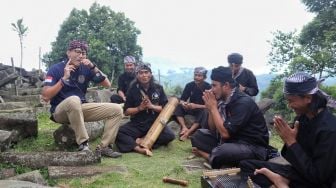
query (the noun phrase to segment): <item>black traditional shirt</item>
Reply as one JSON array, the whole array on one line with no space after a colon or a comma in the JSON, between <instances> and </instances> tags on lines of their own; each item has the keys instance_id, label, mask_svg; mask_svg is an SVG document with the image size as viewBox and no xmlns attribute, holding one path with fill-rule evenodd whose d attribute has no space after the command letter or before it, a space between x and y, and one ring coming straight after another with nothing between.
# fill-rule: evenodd
<instances>
[{"instance_id":1,"label":"black traditional shirt","mask_svg":"<svg viewBox=\"0 0 336 188\"><path fill-rule=\"evenodd\" d=\"M244 68L243 68L242 72L235 78L236 81L243 86L246 87L245 91L244 91L247 95L252 96L256 96L258 93L259 92L257 83L256 78L252 71L248 69Z\"/></svg>"},{"instance_id":2,"label":"black traditional shirt","mask_svg":"<svg viewBox=\"0 0 336 188\"><path fill-rule=\"evenodd\" d=\"M136 75L132 74L124 72L124 73L119 76L118 81L118 86L117 91L121 90L122 91L123 91L125 95L127 91L131 82L134 80L135 76Z\"/></svg>"},{"instance_id":3,"label":"black traditional shirt","mask_svg":"<svg viewBox=\"0 0 336 188\"><path fill-rule=\"evenodd\" d=\"M168 101L166 94L165 94L162 86L157 84L151 84L147 91L143 88L141 87L140 83L136 82L135 82L130 85L130 87L128 91L127 91L125 104L124 105L124 111L128 108L132 108L136 107L140 105L143 99L143 97L141 94L140 90L142 90L146 94L153 105L159 105L163 107ZM142 123L153 123L159 114L160 113L153 111L155 110L147 109L149 110L144 110L130 117L131 121Z\"/></svg>"},{"instance_id":4,"label":"black traditional shirt","mask_svg":"<svg viewBox=\"0 0 336 188\"><path fill-rule=\"evenodd\" d=\"M224 122L225 127L228 131L230 138L224 142L237 142L244 143L266 147L268 146L269 138L268 130L266 124L264 117L262 113L255 102L254 102L252 98L236 89L231 98L230 102L226 105L225 110L226 114L225 116L226 118Z\"/></svg>"},{"instance_id":5,"label":"black traditional shirt","mask_svg":"<svg viewBox=\"0 0 336 188\"><path fill-rule=\"evenodd\" d=\"M198 87L194 81L187 83L184 89L180 99L184 101L186 101L189 99L190 99L189 102L197 104L204 104L204 102L202 98L203 94L204 91L207 90L211 89L211 85L207 82L204 82L199 86Z\"/></svg>"},{"instance_id":6,"label":"black traditional shirt","mask_svg":"<svg viewBox=\"0 0 336 188\"><path fill-rule=\"evenodd\" d=\"M286 160L292 164L292 170L288 177L290 178L290 187L331 187L332 183L336 181L336 118L328 110L324 110L317 115L317 116L310 120L306 116L302 116L297 119L300 123L297 136L297 142L291 145L290 147L284 146L281 153Z\"/></svg>"}]
</instances>

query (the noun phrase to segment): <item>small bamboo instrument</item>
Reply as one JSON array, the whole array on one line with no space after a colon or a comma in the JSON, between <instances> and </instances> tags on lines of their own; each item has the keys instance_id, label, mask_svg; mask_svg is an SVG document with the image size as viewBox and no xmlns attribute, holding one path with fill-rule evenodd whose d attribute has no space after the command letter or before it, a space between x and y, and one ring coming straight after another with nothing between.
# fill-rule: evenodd
<instances>
[{"instance_id":1,"label":"small bamboo instrument","mask_svg":"<svg viewBox=\"0 0 336 188\"><path fill-rule=\"evenodd\" d=\"M210 179L218 177L216 176L225 175L232 175L236 174L240 172L240 168L231 168L227 169L213 170L204 170L203 172L203 176L208 178Z\"/></svg>"},{"instance_id":2,"label":"small bamboo instrument","mask_svg":"<svg viewBox=\"0 0 336 188\"><path fill-rule=\"evenodd\" d=\"M140 146L147 149L151 149L153 145L159 136L165 126L175 110L176 106L178 105L179 101L176 97L171 97L168 102L160 113L159 115L154 122L143 140L140 144Z\"/></svg>"},{"instance_id":3,"label":"small bamboo instrument","mask_svg":"<svg viewBox=\"0 0 336 188\"><path fill-rule=\"evenodd\" d=\"M251 178L249 177L248 176L247 182L248 188L255 188L254 184Z\"/></svg>"},{"instance_id":4,"label":"small bamboo instrument","mask_svg":"<svg viewBox=\"0 0 336 188\"><path fill-rule=\"evenodd\" d=\"M163 177L163 182L168 183L170 183L183 186L188 186L188 181L184 180L172 179L174 178L167 177Z\"/></svg>"}]
</instances>

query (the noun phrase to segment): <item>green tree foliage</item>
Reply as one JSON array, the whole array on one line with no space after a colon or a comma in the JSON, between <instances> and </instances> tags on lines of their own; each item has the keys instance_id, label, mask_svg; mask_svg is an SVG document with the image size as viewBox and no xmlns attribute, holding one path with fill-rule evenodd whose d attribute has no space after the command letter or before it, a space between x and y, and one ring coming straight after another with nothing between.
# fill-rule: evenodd
<instances>
[{"instance_id":1,"label":"green tree foliage","mask_svg":"<svg viewBox=\"0 0 336 188\"><path fill-rule=\"evenodd\" d=\"M283 92L283 76L281 75L277 76L271 81L271 82L267 89L262 92L261 94L261 98L270 98L274 100L276 102L275 103L272 108L272 113L281 115L287 119L292 119L292 112L291 110L287 108L287 103L284 97Z\"/></svg>"},{"instance_id":2,"label":"green tree foliage","mask_svg":"<svg viewBox=\"0 0 336 188\"><path fill-rule=\"evenodd\" d=\"M101 6L95 2L90 8L89 11L73 9L67 19L62 24L57 36L56 41L52 42L52 51L44 55L43 61L49 67L53 64L57 63L61 59L66 58L66 53L68 42L74 39L86 40L89 44L89 50L88 55L91 60L96 63L99 68L112 79L117 77L123 71L123 57L127 55L132 55L139 59L142 57L142 48L137 43L137 37L141 32L134 26L134 22L125 17L124 13L116 13L106 6Z\"/></svg>"},{"instance_id":3,"label":"green tree foliage","mask_svg":"<svg viewBox=\"0 0 336 188\"><path fill-rule=\"evenodd\" d=\"M18 36L19 36L20 46L20 53L21 51L20 60L20 75L21 77L21 73L23 58L23 38L27 35L28 29L28 27L24 26L23 22L23 18L20 19L16 21L18 22L14 23L11 23L13 31L17 32Z\"/></svg>"},{"instance_id":4,"label":"green tree foliage","mask_svg":"<svg viewBox=\"0 0 336 188\"><path fill-rule=\"evenodd\" d=\"M269 54L269 59L268 63L271 67L271 71L274 73L278 73L287 75L288 73L288 67L291 61L294 57L295 55L295 51L297 51L299 47L297 45L297 36L295 31L293 32L285 33L281 31L272 32L274 37L272 40L267 42L271 45L271 51Z\"/></svg>"},{"instance_id":5,"label":"green tree foliage","mask_svg":"<svg viewBox=\"0 0 336 188\"><path fill-rule=\"evenodd\" d=\"M315 75L319 80L323 77L331 77L336 75L336 21L336 1L324 0L303 0L303 2L311 12L317 13L315 18L303 28L300 34L296 34L296 32L285 33L280 31L273 33L274 36L272 41L269 41L272 47L269 57L268 65L271 65L271 71L279 75L273 80L268 88L261 95L262 98L271 98L275 100L274 113L281 114L289 119L293 118L293 113L290 112L286 106L282 90L283 86L283 78L295 72L302 71ZM321 86L329 94L333 96L336 95L334 87L332 88Z\"/></svg>"},{"instance_id":6,"label":"green tree foliage","mask_svg":"<svg viewBox=\"0 0 336 188\"><path fill-rule=\"evenodd\" d=\"M336 9L334 9L319 13L314 19L314 20L305 26L302 31L300 36L299 41L302 46L305 53L309 58L310 62L310 66L314 69L314 73L316 73L321 77L330 77L336 74L336 38L336 26L335 22L336 18Z\"/></svg>"},{"instance_id":7,"label":"green tree foliage","mask_svg":"<svg viewBox=\"0 0 336 188\"><path fill-rule=\"evenodd\" d=\"M302 0L302 2L306 5L308 10L311 12L322 12L331 9L335 9L336 7L336 1L334 0Z\"/></svg>"}]
</instances>

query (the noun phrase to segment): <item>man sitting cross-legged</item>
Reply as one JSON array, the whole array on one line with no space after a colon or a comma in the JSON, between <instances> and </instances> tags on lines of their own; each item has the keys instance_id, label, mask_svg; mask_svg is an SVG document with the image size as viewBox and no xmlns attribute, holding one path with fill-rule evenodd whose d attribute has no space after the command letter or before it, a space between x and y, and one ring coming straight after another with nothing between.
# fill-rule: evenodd
<instances>
[{"instance_id":1,"label":"man sitting cross-legged","mask_svg":"<svg viewBox=\"0 0 336 188\"><path fill-rule=\"evenodd\" d=\"M203 99L208 112L208 116L207 121L209 129L198 129L191 138L193 153L202 157L209 161L213 169L214 168L220 168L223 166L236 166L242 159L253 159L266 160L267 156L267 150L269 138L268 131L263 115L252 98L240 91L236 82L232 77L232 70L228 67L219 67L212 70L211 76L212 84L212 90L204 92Z\"/></svg>"},{"instance_id":2,"label":"man sitting cross-legged","mask_svg":"<svg viewBox=\"0 0 336 188\"><path fill-rule=\"evenodd\" d=\"M211 88L210 84L205 81L206 77L207 71L204 67L196 67L194 70L194 81L187 83L184 89L180 99L180 103L177 107L174 113L178 122L181 127L180 136L180 140L183 141L187 139L199 126L199 117L201 116L202 112L205 108L204 102L202 98L203 92ZM187 114L195 117L195 121L190 128L187 127L184 118Z\"/></svg>"}]
</instances>

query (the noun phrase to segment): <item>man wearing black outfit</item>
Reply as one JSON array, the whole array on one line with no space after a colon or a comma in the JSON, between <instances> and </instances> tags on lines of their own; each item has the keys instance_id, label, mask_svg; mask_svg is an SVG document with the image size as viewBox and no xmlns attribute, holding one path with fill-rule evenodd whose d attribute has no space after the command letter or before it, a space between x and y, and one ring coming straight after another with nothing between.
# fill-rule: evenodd
<instances>
[{"instance_id":1,"label":"man wearing black outfit","mask_svg":"<svg viewBox=\"0 0 336 188\"><path fill-rule=\"evenodd\" d=\"M145 64L139 64L136 69L136 81L131 84L126 96L126 101L124 107L124 113L131 116L130 120L131 121L120 127L116 140L116 144L121 152L129 152L133 151L150 156L152 155L151 151L147 149L140 146L141 140L147 133L154 122L165 105L168 101L167 97L165 94L162 86L154 82L154 79L149 65ZM153 146L154 149L162 145L166 145L173 140L175 136L173 132L169 127L165 126L154 145Z\"/></svg>"},{"instance_id":2,"label":"man wearing black outfit","mask_svg":"<svg viewBox=\"0 0 336 188\"><path fill-rule=\"evenodd\" d=\"M228 67L219 67L212 70L211 78L212 82L212 87L211 91L205 91L203 97L208 113L207 122L209 129L198 129L191 138L193 149L192 148L193 153L208 160L213 168L221 168L223 165L228 166L234 166L244 159L253 159L266 160L268 143L269 139L268 130L263 115L256 104L253 99L239 90L236 82L232 77L232 70Z\"/></svg>"},{"instance_id":3,"label":"man wearing black outfit","mask_svg":"<svg viewBox=\"0 0 336 188\"><path fill-rule=\"evenodd\" d=\"M257 95L259 91L257 83L256 78L252 71L246 68L242 67L243 60L243 56L241 54L237 53L233 53L228 56L228 63L232 70L232 75L234 79L238 82L240 91L241 91L252 97Z\"/></svg>"},{"instance_id":4,"label":"man wearing black outfit","mask_svg":"<svg viewBox=\"0 0 336 188\"><path fill-rule=\"evenodd\" d=\"M126 56L124 59L124 66L125 72L119 76L118 81L118 83L117 94L112 95L110 99L112 103L116 103L120 104L125 102L126 100L126 93L128 88L130 84L135 78L135 73L134 73L136 61L134 57L132 56Z\"/></svg>"},{"instance_id":5,"label":"man wearing black outfit","mask_svg":"<svg viewBox=\"0 0 336 188\"><path fill-rule=\"evenodd\" d=\"M304 188L317 187L321 188L328 187L336 187L336 117L326 108L327 100L323 93L318 89L316 79L308 74L300 72L287 78L285 82L284 91L285 96L288 102L288 107L292 108L297 115L293 129L279 116L274 116L274 125L279 135L283 139L284 145L281 154L291 165L283 165L271 163L263 161L248 160L240 162L241 174L244 179L250 176L254 182L263 187L268 187L273 184L277 187L300 187Z\"/></svg>"},{"instance_id":6,"label":"man wearing black outfit","mask_svg":"<svg viewBox=\"0 0 336 188\"><path fill-rule=\"evenodd\" d=\"M204 102L202 98L204 91L212 88L209 83L205 81L206 77L207 71L204 67L196 67L194 70L194 81L187 83L184 89L180 99L180 103L177 107L174 113L178 122L181 127L180 136L180 140L183 141L187 139L199 126L199 118L202 112L205 108ZM188 128L185 123L184 116L188 114L194 116L196 120L188 130Z\"/></svg>"}]
</instances>

